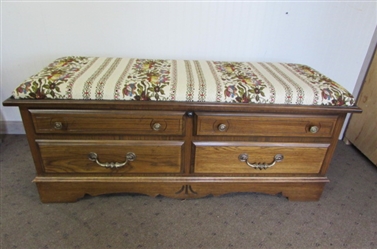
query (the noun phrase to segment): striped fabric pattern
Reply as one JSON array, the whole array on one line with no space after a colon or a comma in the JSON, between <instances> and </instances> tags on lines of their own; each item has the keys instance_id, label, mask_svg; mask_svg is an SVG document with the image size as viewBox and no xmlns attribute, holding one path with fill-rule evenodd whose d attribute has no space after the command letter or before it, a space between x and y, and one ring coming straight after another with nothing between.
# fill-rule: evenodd
<instances>
[{"instance_id":1,"label":"striped fabric pattern","mask_svg":"<svg viewBox=\"0 0 377 249\"><path fill-rule=\"evenodd\" d=\"M127 58L79 57L63 57L55 61L38 73L21 83L13 92L13 97L17 99L30 99L121 100L152 101L220 102L237 103L308 105L352 106L355 102L354 97L340 85L317 71L305 65L288 63L236 62L206 61L190 60L159 60Z\"/></svg>"}]
</instances>

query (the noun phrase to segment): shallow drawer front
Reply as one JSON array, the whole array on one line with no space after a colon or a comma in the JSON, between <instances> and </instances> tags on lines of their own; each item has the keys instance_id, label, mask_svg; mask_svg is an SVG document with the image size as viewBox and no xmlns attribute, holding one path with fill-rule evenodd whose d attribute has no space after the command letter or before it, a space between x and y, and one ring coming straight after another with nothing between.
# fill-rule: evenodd
<instances>
[{"instance_id":1,"label":"shallow drawer front","mask_svg":"<svg viewBox=\"0 0 377 249\"><path fill-rule=\"evenodd\" d=\"M179 141L81 141L37 140L41 155L45 172L50 173L179 173L181 169L183 142ZM98 156L95 159L93 152ZM119 166L120 164L125 164L124 166ZM116 163L119 167L115 167Z\"/></svg>"},{"instance_id":2,"label":"shallow drawer front","mask_svg":"<svg viewBox=\"0 0 377 249\"><path fill-rule=\"evenodd\" d=\"M304 136L325 137L331 137L334 129L337 118L336 116L309 116L299 115L295 116L289 115L275 115L231 114L201 113L197 113L196 117L197 121L196 134L199 135L246 136L296 136L300 137Z\"/></svg>"},{"instance_id":3,"label":"shallow drawer front","mask_svg":"<svg viewBox=\"0 0 377 249\"><path fill-rule=\"evenodd\" d=\"M195 142L195 160L194 173L250 173L254 174L263 173L319 173L329 144L302 144L290 143L284 144L262 143L250 143L236 142L220 143L200 142ZM281 157L281 161L275 158L277 155ZM246 154L247 160L243 160Z\"/></svg>"},{"instance_id":4,"label":"shallow drawer front","mask_svg":"<svg viewBox=\"0 0 377 249\"><path fill-rule=\"evenodd\" d=\"M30 110L34 124L36 133L52 133L97 134L120 134L143 135L183 135L183 124L184 112L164 112L142 111L102 111L80 110Z\"/></svg>"}]
</instances>

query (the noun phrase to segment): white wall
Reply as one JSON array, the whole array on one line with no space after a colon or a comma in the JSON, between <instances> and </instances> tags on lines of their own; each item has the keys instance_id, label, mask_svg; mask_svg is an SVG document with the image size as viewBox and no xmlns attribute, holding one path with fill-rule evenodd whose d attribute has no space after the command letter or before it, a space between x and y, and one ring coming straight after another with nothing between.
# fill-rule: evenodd
<instances>
[{"instance_id":1,"label":"white wall","mask_svg":"<svg viewBox=\"0 0 377 249\"><path fill-rule=\"evenodd\" d=\"M349 91L353 91L377 23L377 2L288 2L122 2L118 1L108 2L55 2L1 1L1 70L1 102L9 97L12 91L20 82L41 69L56 58L68 55L130 57L172 59L190 59L291 62L307 64L315 68L346 87ZM20 116L16 107L1 107L1 119L7 121L21 121Z\"/></svg>"}]
</instances>

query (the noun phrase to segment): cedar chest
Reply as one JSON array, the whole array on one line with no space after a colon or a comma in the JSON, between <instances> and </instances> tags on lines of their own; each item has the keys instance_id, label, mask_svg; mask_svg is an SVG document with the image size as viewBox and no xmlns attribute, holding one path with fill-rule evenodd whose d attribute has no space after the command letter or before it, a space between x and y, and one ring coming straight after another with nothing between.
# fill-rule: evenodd
<instances>
[{"instance_id":1,"label":"cedar chest","mask_svg":"<svg viewBox=\"0 0 377 249\"><path fill-rule=\"evenodd\" d=\"M355 105L354 97L341 86L312 68L301 64L180 60L160 60L123 58L73 57L58 58L45 68L20 84L3 104L7 106L18 106L23 120L36 171L35 181L42 202L74 202L86 195L93 196L114 193L136 193L154 196L160 195L181 199L220 195L233 192L257 192L275 195L280 193L290 200L305 201L314 201L319 199L328 179L326 175L346 114L361 111Z\"/></svg>"}]
</instances>

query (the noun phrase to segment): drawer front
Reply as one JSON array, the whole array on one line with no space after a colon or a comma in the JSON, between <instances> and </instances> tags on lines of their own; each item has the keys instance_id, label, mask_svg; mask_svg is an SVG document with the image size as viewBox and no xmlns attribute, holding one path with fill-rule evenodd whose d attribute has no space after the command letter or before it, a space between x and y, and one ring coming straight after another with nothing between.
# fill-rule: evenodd
<instances>
[{"instance_id":1,"label":"drawer front","mask_svg":"<svg viewBox=\"0 0 377 249\"><path fill-rule=\"evenodd\" d=\"M87 134L119 134L142 135L183 135L183 126L184 112L164 112L142 111L102 111L80 110L30 110L32 117L36 133L50 133Z\"/></svg>"},{"instance_id":2,"label":"drawer front","mask_svg":"<svg viewBox=\"0 0 377 249\"><path fill-rule=\"evenodd\" d=\"M181 172L183 146L184 142L180 141L87 141L37 140L37 144L39 148L45 172L48 173L177 173ZM97 156L96 161L93 155L94 152ZM117 163L119 167L113 167ZM128 160L126 155L130 155ZM126 164L121 167L120 164Z\"/></svg>"},{"instance_id":3,"label":"drawer front","mask_svg":"<svg viewBox=\"0 0 377 249\"><path fill-rule=\"evenodd\" d=\"M310 116L300 115L296 116L288 115L276 115L230 114L202 113L197 113L196 118L196 134L199 135L244 136L276 136L317 137L332 137L337 118L336 116Z\"/></svg>"},{"instance_id":4,"label":"drawer front","mask_svg":"<svg viewBox=\"0 0 377 249\"><path fill-rule=\"evenodd\" d=\"M329 144L310 144L288 143L284 144L264 143L234 142L211 142L194 142L195 150L195 158L194 173L249 173L253 174L280 173L295 173L316 174L320 172ZM280 162L279 159L275 159L275 155L282 155L283 158ZM247 155L248 158L245 162L241 155ZM266 169L262 169L265 165Z\"/></svg>"}]
</instances>

